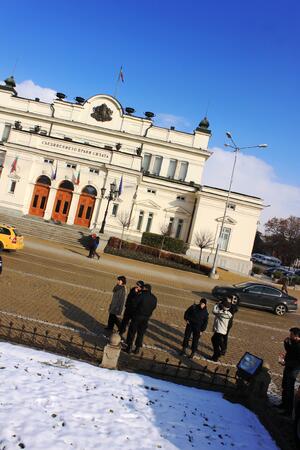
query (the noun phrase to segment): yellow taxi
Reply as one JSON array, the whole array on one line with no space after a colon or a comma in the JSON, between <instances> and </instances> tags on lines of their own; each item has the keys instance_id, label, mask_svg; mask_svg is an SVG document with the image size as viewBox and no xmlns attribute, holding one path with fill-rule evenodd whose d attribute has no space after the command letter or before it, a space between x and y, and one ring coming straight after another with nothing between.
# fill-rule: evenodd
<instances>
[{"instance_id":1,"label":"yellow taxi","mask_svg":"<svg viewBox=\"0 0 300 450\"><path fill-rule=\"evenodd\" d=\"M18 233L15 227L9 225L3 224L0 223L0 251L5 250L18 250L23 248L24 246L24 240L23 236Z\"/></svg>"}]
</instances>

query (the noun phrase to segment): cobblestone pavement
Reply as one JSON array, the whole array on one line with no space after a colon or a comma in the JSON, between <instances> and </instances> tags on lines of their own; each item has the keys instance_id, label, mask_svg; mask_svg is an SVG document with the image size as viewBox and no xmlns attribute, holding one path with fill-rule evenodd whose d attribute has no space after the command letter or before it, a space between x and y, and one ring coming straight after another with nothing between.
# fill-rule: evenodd
<instances>
[{"instance_id":1,"label":"cobblestone pavement","mask_svg":"<svg viewBox=\"0 0 300 450\"><path fill-rule=\"evenodd\" d=\"M0 280L1 297L0 304L0 313L2 320L30 320L32 324L36 323L44 328L53 323L60 333L74 331L95 340L95 334L102 343L107 317L107 311L116 277L119 273L128 275L128 287L132 286L137 278L152 283L154 293L158 296L158 307L150 323L145 340L145 351L150 355L155 353L160 358L175 358L180 349L185 325L182 314L189 305L204 295L208 296L215 282L206 277L173 270L130 261L109 255L103 255L100 261L87 259L84 250L68 248L58 244L53 244L31 239L24 250L17 253L3 253L4 270ZM299 314L289 314L283 317L278 317L270 313L240 307L230 334L228 354L219 363L233 369L246 350L261 357L270 364L274 379L279 383L282 370L277 362L278 356L282 351L282 341L287 336L289 327L299 325ZM213 353L210 340L213 319L211 314L208 329L203 335L196 360L192 362L184 358L185 363L195 365L204 364L213 365L204 359ZM208 300L208 307L210 312L214 304L214 300Z\"/></svg>"}]
</instances>

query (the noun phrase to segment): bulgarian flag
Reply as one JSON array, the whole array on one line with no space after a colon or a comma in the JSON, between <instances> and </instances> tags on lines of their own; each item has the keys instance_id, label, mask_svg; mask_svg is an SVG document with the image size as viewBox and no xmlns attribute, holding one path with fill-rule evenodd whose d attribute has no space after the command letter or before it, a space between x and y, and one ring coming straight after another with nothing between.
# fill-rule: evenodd
<instances>
[{"instance_id":1,"label":"bulgarian flag","mask_svg":"<svg viewBox=\"0 0 300 450\"><path fill-rule=\"evenodd\" d=\"M18 159L18 155L14 160L11 166L10 174L14 173L15 171L16 173Z\"/></svg>"},{"instance_id":2,"label":"bulgarian flag","mask_svg":"<svg viewBox=\"0 0 300 450\"><path fill-rule=\"evenodd\" d=\"M52 172L51 179L54 180L56 179L57 173L58 163L56 160L56 165L55 170L52 165Z\"/></svg>"},{"instance_id":3,"label":"bulgarian flag","mask_svg":"<svg viewBox=\"0 0 300 450\"><path fill-rule=\"evenodd\" d=\"M120 181L118 189L118 196L121 196L123 189L123 176L122 174Z\"/></svg>"},{"instance_id":4,"label":"bulgarian flag","mask_svg":"<svg viewBox=\"0 0 300 450\"><path fill-rule=\"evenodd\" d=\"M79 185L80 181L80 169L77 174L78 175L73 177L74 181L75 186L76 185Z\"/></svg>"},{"instance_id":5,"label":"bulgarian flag","mask_svg":"<svg viewBox=\"0 0 300 450\"><path fill-rule=\"evenodd\" d=\"M121 80L123 83L124 81L123 66L121 66L119 74L118 81Z\"/></svg>"}]
</instances>

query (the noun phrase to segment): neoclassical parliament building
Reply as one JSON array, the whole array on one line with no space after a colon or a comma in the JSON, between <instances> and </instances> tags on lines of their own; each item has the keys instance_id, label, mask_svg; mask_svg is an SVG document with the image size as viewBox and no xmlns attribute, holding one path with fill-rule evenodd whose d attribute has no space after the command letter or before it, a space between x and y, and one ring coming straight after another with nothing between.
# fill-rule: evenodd
<instances>
[{"instance_id":1,"label":"neoclassical parliament building","mask_svg":"<svg viewBox=\"0 0 300 450\"><path fill-rule=\"evenodd\" d=\"M189 244L188 256L196 259L199 255L199 249L195 243L196 236L206 233L212 236L214 242L203 251L203 260L212 263L221 227L228 191L200 184L206 160L213 154L207 149L211 133L208 120L204 118L192 133L178 131L174 127L164 128L155 125L152 112L146 112L144 117L138 117L132 107L123 108L116 98L103 94L98 94L88 99L77 97L74 102L66 101L65 96L59 92L51 105L40 100L18 97L14 78L10 76L0 88L0 160L1 166L0 189L0 208L10 208L24 215L30 215L71 225L78 225L99 231L106 215L105 233L109 235L120 235L125 217L129 222L125 238L139 242L144 231L161 233L167 228L173 237L182 239ZM252 265L250 259L258 221L264 203L259 198L232 191L226 212L225 223L220 241L219 266L242 273L248 273Z\"/></svg>"}]
</instances>

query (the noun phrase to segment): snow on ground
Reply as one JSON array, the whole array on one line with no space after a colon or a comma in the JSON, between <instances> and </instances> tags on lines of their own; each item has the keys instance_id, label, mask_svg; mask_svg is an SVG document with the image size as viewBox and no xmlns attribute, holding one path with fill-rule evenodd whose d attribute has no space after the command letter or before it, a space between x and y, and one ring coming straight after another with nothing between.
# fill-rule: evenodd
<instances>
[{"instance_id":1,"label":"snow on ground","mask_svg":"<svg viewBox=\"0 0 300 450\"><path fill-rule=\"evenodd\" d=\"M17 450L24 448L31 450L60 450L71 449L84 450L103 449L107 450L198 449L278 449L255 415L240 405L230 403L222 399L222 394L186 387L140 375L97 368L88 364L56 356L48 353L0 342L0 450Z\"/></svg>"}]
</instances>

